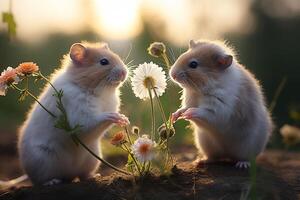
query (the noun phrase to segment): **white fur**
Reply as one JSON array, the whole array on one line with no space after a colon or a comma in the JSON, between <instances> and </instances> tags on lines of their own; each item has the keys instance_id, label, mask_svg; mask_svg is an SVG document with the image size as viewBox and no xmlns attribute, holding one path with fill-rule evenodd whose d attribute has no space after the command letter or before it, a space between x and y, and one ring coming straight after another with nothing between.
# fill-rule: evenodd
<instances>
[{"instance_id":1,"label":"white fur","mask_svg":"<svg viewBox=\"0 0 300 200\"><path fill-rule=\"evenodd\" d=\"M35 103L29 113L26 121L22 127L20 132L19 143L19 151L21 163L24 169L34 184L44 184L54 179L67 180L71 180L77 177L86 178L93 174L100 164L93 156L80 146L75 144L67 133L54 127L55 119L51 116L36 103ZM101 150L99 144L99 140L105 131L113 123L107 118L116 117L120 105L119 94L115 88L107 87L97 88L96 94L92 94L74 84L71 77L66 72L64 68L57 72L52 81L55 87L64 91L63 101L71 126L78 124L83 125L82 132L79 136L85 144L97 154L101 157ZM57 116L61 114L56 107L56 98L51 95L55 93L48 84L39 98L41 103Z\"/></svg>"},{"instance_id":2,"label":"white fur","mask_svg":"<svg viewBox=\"0 0 300 200\"><path fill-rule=\"evenodd\" d=\"M206 83L199 88L191 87L185 84L180 84L183 89L182 104L182 108L173 113L173 119L176 120L180 117L191 120L195 129L194 133L196 145L203 160L207 162L223 159L229 159L235 161L248 161L263 151L266 145L273 126L269 113L265 105L261 87L258 82L251 73L238 63L234 57L233 51L222 43L203 42L198 45L209 46L218 54L222 54L233 55L233 63L227 68L218 72L218 76L214 77L207 76ZM170 76L175 77L185 73L185 69L183 59L187 59L181 56L171 69ZM183 55L188 56L190 52L194 52L192 48ZM180 77L187 79L187 76ZM189 56L188 59L193 59Z\"/></svg>"}]
</instances>

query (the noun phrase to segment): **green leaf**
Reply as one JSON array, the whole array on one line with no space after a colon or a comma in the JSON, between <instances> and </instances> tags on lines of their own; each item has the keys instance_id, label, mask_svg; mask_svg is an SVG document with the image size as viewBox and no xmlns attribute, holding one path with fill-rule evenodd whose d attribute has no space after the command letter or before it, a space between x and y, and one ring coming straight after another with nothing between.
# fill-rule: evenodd
<instances>
[{"instance_id":1,"label":"green leaf","mask_svg":"<svg viewBox=\"0 0 300 200\"><path fill-rule=\"evenodd\" d=\"M10 37L14 37L16 34L16 25L17 27L13 14L9 12L3 12L2 15L2 21L5 23L7 23L8 31L8 33Z\"/></svg>"}]
</instances>

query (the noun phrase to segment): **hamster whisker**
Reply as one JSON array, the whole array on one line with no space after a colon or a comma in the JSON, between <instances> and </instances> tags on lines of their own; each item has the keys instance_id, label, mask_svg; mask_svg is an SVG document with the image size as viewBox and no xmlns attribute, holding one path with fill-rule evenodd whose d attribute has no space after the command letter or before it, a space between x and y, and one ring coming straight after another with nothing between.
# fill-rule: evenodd
<instances>
[{"instance_id":1,"label":"hamster whisker","mask_svg":"<svg viewBox=\"0 0 300 200\"><path fill-rule=\"evenodd\" d=\"M168 50L172 60L170 60L174 63L176 61L176 57L174 52L172 48L170 47L168 47Z\"/></svg>"},{"instance_id":2,"label":"hamster whisker","mask_svg":"<svg viewBox=\"0 0 300 200\"><path fill-rule=\"evenodd\" d=\"M171 78L172 77L167 76L166 79L167 82L173 82Z\"/></svg>"},{"instance_id":3,"label":"hamster whisker","mask_svg":"<svg viewBox=\"0 0 300 200\"><path fill-rule=\"evenodd\" d=\"M129 66L133 63L134 59L131 60L127 63L124 64L127 66Z\"/></svg>"},{"instance_id":4,"label":"hamster whisker","mask_svg":"<svg viewBox=\"0 0 300 200\"><path fill-rule=\"evenodd\" d=\"M124 63L126 63L128 58L129 58L130 55L132 51L133 46L131 45L133 44L130 44L130 48L128 53L124 60Z\"/></svg>"}]
</instances>

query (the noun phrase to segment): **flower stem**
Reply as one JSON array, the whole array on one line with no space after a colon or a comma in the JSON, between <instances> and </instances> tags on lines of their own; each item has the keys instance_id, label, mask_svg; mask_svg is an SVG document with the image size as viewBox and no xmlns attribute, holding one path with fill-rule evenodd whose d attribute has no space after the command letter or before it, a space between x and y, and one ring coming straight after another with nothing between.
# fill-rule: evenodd
<instances>
[{"instance_id":1,"label":"flower stem","mask_svg":"<svg viewBox=\"0 0 300 200\"><path fill-rule=\"evenodd\" d=\"M269 111L271 114L274 109L277 103L277 101L286 83L287 79L287 78L288 77L284 76L280 83L275 92L275 94L269 107Z\"/></svg>"},{"instance_id":2,"label":"flower stem","mask_svg":"<svg viewBox=\"0 0 300 200\"><path fill-rule=\"evenodd\" d=\"M160 109L163 120L166 128L167 134L169 136L170 132L170 128L167 123L167 119L165 113L161 102L156 92L156 91L152 85L152 88L154 92L156 98ZM169 137L168 138L167 136L166 143L167 154L166 165L169 161L169 154L170 156L169 149Z\"/></svg>"},{"instance_id":3,"label":"flower stem","mask_svg":"<svg viewBox=\"0 0 300 200\"><path fill-rule=\"evenodd\" d=\"M137 161L136 160L134 156L129 149L125 143L124 145L123 145L125 149L131 157L133 160L139 173L139 175L141 175L141 171Z\"/></svg>"},{"instance_id":4,"label":"flower stem","mask_svg":"<svg viewBox=\"0 0 300 200\"><path fill-rule=\"evenodd\" d=\"M148 87L149 96L151 105L151 109L152 125L152 130L151 139L155 139L155 119L154 110L154 106L152 96L151 89L152 88Z\"/></svg>"},{"instance_id":5,"label":"flower stem","mask_svg":"<svg viewBox=\"0 0 300 200\"><path fill-rule=\"evenodd\" d=\"M167 55L165 54L167 53L163 53L162 56L162 57L164 60L168 69L170 68L170 63Z\"/></svg>"},{"instance_id":6,"label":"flower stem","mask_svg":"<svg viewBox=\"0 0 300 200\"><path fill-rule=\"evenodd\" d=\"M74 134L74 137L79 144L84 148L92 155L99 160L104 164L113 169L119 172L127 175L131 175L131 174L124 170L120 169L106 161L100 157L96 154L88 147L80 140L76 134Z\"/></svg>"},{"instance_id":7,"label":"flower stem","mask_svg":"<svg viewBox=\"0 0 300 200\"><path fill-rule=\"evenodd\" d=\"M28 95L32 98L49 114L53 117L56 118L56 115L54 114L41 104L40 102L35 95L32 94L29 90L25 90ZM21 92L25 91L21 89L20 88L13 84L11 84L12 87L20 92Z\"/></svg>"},{"instance_id":8,"label":"flower stem","mask_svg":"<svg viewBox=\"0 0 300 200\"><path fill-rule=\"evenodd\" d=\"M152 90L153 90L159 106L159 108L161 112L162 117L165 124L165 126L168 132L169 132L169 128L167 122L167 120L163 107L159 98L156 91L152 85Z\"/></svg>"},{"instance_id":9,"label":"flower stem","mask_svg":"<svg viewBox=\"0 0 300 200\"><path fill-rule=\"evenodd\" d=\"M40 71L38 74L38 75L44 79L48 84L49 82L49 84L54 90L58 95L59 92L54 86L49 79L44 76Z\"/></svg>"},{"instance_id":10,"label":"flower stem","mask_svg":"<svg viewBox=\"0 0 300 200\"><path fill-rule=\"evenodd\" d=\"M132 145L132 143L129 133L127 126L124 127L129 143L131 144L129 145Z\"/></svg>"}]
</instances>

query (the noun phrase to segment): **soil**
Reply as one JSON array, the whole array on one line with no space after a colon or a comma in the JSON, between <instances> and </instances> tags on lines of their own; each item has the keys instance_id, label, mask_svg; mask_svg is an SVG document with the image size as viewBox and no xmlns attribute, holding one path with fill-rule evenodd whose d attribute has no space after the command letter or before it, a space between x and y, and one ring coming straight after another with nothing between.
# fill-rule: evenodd
<instances>
[{"instance_id":1,"label":"soil","mask_svg":"<svg viewBox=\"0 0 300 200\"><path fill-rule=\"evenodd\" d=\"M170 176L159 176L151 175L135 182L132 177L122 175L114 172L109 168L102 166L99 172L103 176L97 176L87 181L56 185L52 186L32 187L29 181L7 190L0 190L0 200L14 199L27 200L42 199L40 200L91 199L117 200L131 199L142 200L159 199L163 200L168 199L176 200L195 199L216 199L220 200L247 199L257 196L257 199L264 199L268 200L277 199L291 200L300 199L300 153L284 151L268 150L257 159L257 164L256 189L249 194L251 183L251 177L248 170L237 170L231 163L219 163L202 166L196 166L193 162L196 157L195 153L196 151L195 147L191 145L183 145L175 148L172 152L176 154L178 159L177 165L174 167ZM0 180L5 180L22 175L15 147L16 135L5 131L1 131L0 138ZM117 163L119 167L123 166L126 161L126 157L122 156L111 156L106 159L112 163Z\"/></svg>"},{"instance_id":2,"label":"soil","mask_svg":"<svg viewBox=\"0 0 300 200\"><path fill-rule=\"evenodd\" d=\"M6 200L7 199L33 200L38 199L48 200L52 199L59 200L71 199L75 200L84 199L122 200L127 199L145 200L156 199L170 199L174 200L195 199L221 199L225 200L240 199L245 199L256 196L256 199L279 199L290 200L300 199L300 154L282 151L271 151L267 151L257 159L257 173L255 190L248 194L251 184L251 178L248 170L238 170L230 163L219 163L202 166L197 166L190 160L193 156L187 153L188 156L180 156L178 164L174 167L170 176L159 176L151 175L135 182L132 177L106 171L110 175L102 176L98 176L86 181L59 185L38 187L26 186L22 186L4 191L0 195L0 199Z\"/></svg>"}]
</instances>

